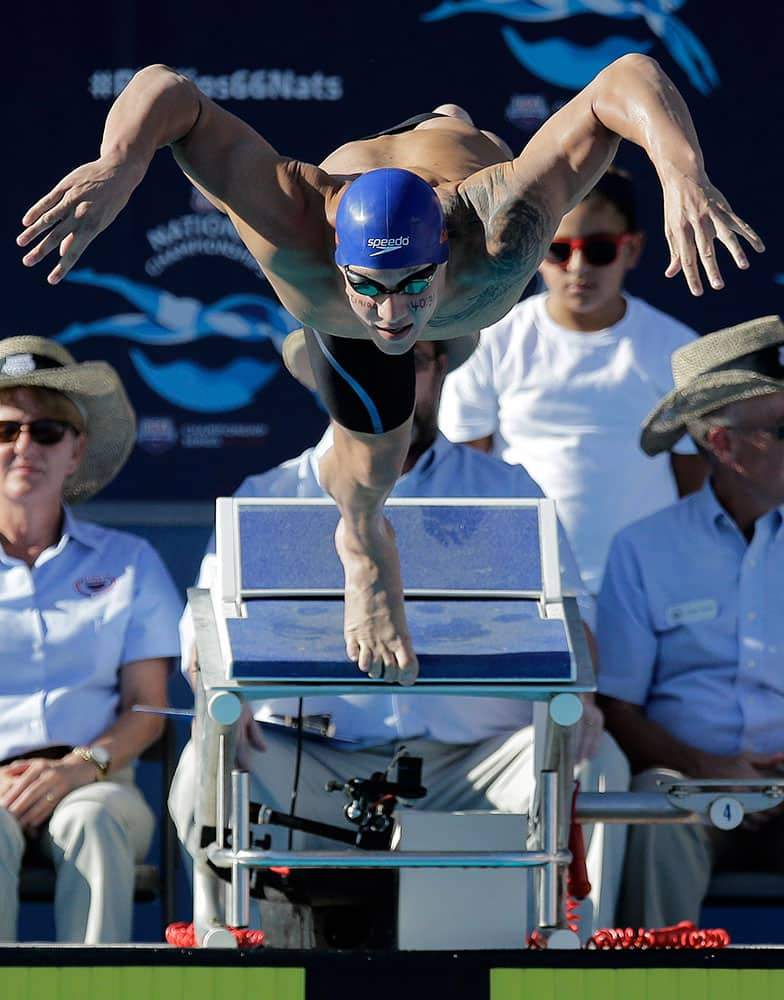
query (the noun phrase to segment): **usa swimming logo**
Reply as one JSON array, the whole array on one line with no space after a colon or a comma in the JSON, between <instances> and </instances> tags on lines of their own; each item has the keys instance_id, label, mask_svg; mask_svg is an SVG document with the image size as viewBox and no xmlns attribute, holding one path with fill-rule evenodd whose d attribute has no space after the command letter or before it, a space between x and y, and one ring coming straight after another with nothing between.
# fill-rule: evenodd
<instances>
[{"instance_id":1,"label":"usa swimming logo","mask_svg":"<svg viewBox=\"0 0 784 1000\"><path fill-rule=\"evenodd\" d=\"M76 591L83 596L90 597L106 591L116 582L116 577L95 575L82 578L76 581L74 585Z\"/></svg>"}]
</instances>

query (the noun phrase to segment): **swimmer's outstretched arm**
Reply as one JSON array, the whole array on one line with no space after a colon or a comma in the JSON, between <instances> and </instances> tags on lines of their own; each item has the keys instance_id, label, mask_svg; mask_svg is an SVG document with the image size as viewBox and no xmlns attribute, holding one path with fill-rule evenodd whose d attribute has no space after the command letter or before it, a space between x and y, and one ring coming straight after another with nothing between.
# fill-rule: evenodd
<instances>
[{"instance_id":1,"label":"swimmer's outstretched arm","mask_svg":"<svg viewBox=\"0 0 784 1000\"><path fill-rule=\"evenodd\" d=\"M737 235L742 236L759 253L765 248L755 231L737 215L708 178L696 131L684 99L657 63L649 57L634 54L622 57L603 70L589 85L545 123L515 160L490 167L471 175L458 189L476 208L486 225L489 252L502 266L524 257L529 266L539 263L531 258L543 253L562 216L583 198L610 163L622 138L643 147L655 167L663 190L665 232L671 255L665 274L670 278L682 271L692 293L699 296L703 291L699 262L712 288L723 288L723 280L716 260L714 240L724 243L739 269L749 265Z\"/></svg>"},{"instance_id":2,"label":"swimmer's outstretched arm","mask_svg":"<svg viewBox=\"0 0 784 1000\"><path fill-rule=\"evenodd\" d=\"M296 253L322 243L324 227L323 191L330 187L329 177L317 168L281 156L254 129L207 98L192 81L165 66L155 64L137 73L109 110L98 159L77 167L25 213L21 222L25 228L16 241L22 247L32 247L23 258L25 266L33 266L59 247L60 260L48 276L49 284L56 284L68 273L95 237L112 223L146 173L157 149L169 145L182 169L218 208L230 214L251 252L263 263L267 255L292 249Z\"/></svg>"}]
</instances>

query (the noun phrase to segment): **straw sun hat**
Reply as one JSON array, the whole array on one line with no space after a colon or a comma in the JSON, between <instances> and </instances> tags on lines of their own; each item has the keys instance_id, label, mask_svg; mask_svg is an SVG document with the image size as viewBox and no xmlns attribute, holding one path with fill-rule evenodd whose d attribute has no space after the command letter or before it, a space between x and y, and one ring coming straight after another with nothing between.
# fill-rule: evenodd
<instances>
[{"instance_id":1,"label":"straw sun hat","mask_svg":"<svg viewBox=\"0 0 784 1000\"><path fill-rule=\"evenodd\" d=\"M671 357L675 388L664 397L644 421L640 445L649 456L670 450L686 431L686 423L731 403L784 391L784 324L779 316L772 315L753 320L706 335L676 350Z\"/></svg>"},{"instance_id":2,"label":"straw sun hat","mask_svg":"<svg viewBox=\"0 0 784 1000\"><path fill-rule=\"evenodd\" d=\"M87 444L80 466L65 482L64 499L70 502L87 500L113 479L124 465L134 446L136 431L135 414L115 370L103 361L76 362L70 352L54 341L41 337L23 335L0 340L0 389L18 387L45 388L61 392L70 398L85 416Z\"/></svg>"},{"instance_id":3,"label":"straw sun hat","mask_svg":"<svg viewBox=\"0 0 784 1000\"><path fill-rule=\"evenodd\" d=\"M284 341L282 354L284 363L289 372L304 386L313 391L317 390L316 384L307 352L304 329L300 328L289 334ZM465 362L475 349L479 339L479 334L475 333L441 341L445 348L447 360L447 373L453 371Z\"/></svg>"}]
</instances>

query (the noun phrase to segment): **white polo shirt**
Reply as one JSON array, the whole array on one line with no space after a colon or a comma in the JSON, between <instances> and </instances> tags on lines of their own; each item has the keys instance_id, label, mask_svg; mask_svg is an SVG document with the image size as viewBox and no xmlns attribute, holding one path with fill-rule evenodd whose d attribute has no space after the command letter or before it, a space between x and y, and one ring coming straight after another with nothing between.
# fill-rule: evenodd
<instances>
[{"instance_id":1,"label":"white polo shirt","mask_svg":"<svg viewBox=\"0 0 784 1000\"><path fill-rule=\"evenodd\" d=\"M145 539L76 519L66 507L63 534L58 543L41 553L32 567L5 554L0 545L0 759L48 746L88 744L103 732L116 718L119 700L119 669L135 660L178 656L178 620L183 603L159 556Z\"/></svg>"},{"instance_id":2,"label":"white polo shirt","mask_svg":"<svg viewBox=\"0 0 784 1000\"><path fill-rule=\"evenodd\" d=\"M379 745L396 740L424 737L448 744L471 744L530 725L532 718L532 702L514 698L429 695L425 698L391 694L316 697L304 698L304 714L329 714L336 728L336 736L356 741L357 746ZM521 466L508 464L466 446L452 445L440 433L431 447L419 459L413 468L396 482L392 497L498 497L539 498L543 493ZM331 445L331 434L328 430L317 446L271 470L245 480L234 495L248 497L322 497L326 495L317 478L320 458ZM593 602L584 590L566 535L559 526L559 549L564 590L577 595L582 618L592 624ZM255 703L256 717L263 721L272 713L296 716L299 702L294 698ZM187 608L181 624L183 670L190 661L193 639L192 619ZM198 587L209 587L215 577L216 565L213 540L201 566Z\"/></svg>"}]
</instances>

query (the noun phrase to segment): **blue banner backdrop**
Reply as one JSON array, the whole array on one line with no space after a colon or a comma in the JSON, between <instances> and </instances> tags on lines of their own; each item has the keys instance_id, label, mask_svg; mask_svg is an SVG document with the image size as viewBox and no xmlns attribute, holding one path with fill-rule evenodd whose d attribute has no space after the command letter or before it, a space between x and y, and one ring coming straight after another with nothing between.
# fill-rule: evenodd
<instances>
[{"instance_id":1,"label":"blue banner backdrop","mask_svg":"<svg viewBox=\"0 0 784 1000\"><path fill-rule=\"evenodd\" d=\"M451 0L342 7L297 1L280 6L206 2L98 3L86 0L73 17L65 8L44 11L32 4L7 16L5 71L2 259L5 289L3 335L29 331L58 338L79 358L106 358L119 369L139 415L139 444L124 471L103 495L103 499L202 500L232 491L243 477L299 452L319 435L327 420L317 400L286 374L279 359L282 337L294 326L225 218L210 208L163 150L120 218L89 249L68 282L54 289L45 284L46 265L26 271L14 242L23 211L70 169L96 155L105 113L134 70L157 61L185 70L212 96L252 125L283 152L316 163L339 144L449 100L465 105L481 127L497 131L517 150L539 124L610 60L627 51L647 52L661 62L687 100L697 124L711 178L767 242L768 252L740 274L722 252L727 288L693 300L681 279L663 279L668 257L661 227L661 196L652 168L639 151L624 144L617 161L637 175L647 248L630 288L703 332L780 309L784 278L780 176L783 139L779 122L784 90L773 5L723 5L706 0Z\"/></svg>"}]
</instances>

